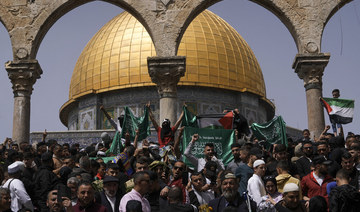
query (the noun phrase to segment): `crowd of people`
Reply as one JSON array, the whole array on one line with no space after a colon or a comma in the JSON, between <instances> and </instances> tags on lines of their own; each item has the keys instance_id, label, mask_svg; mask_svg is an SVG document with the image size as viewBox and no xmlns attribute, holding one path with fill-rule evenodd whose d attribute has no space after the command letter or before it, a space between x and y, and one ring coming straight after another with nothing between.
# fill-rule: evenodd
<instances>
[{"instance_id":1,"label":"crowd of people","mask_svg":"<svg viewBox=\"0 0 360 212\"><path fill-rule=\"evenodd\" d=\"M231 149L233 160L227 164L222 163L221 155L216 156L214 144L208 142L203 149L204 158L199 158L193 155L191 149L199 139L198 134L193 135L189 144L182 150L179 145L184 128L179 128L183 113L173 127L168 119L163 121L161 127L156 122L150 110L150 117L158 135L159 142L137 141L137 135L133 141L129 140L129 136L125 136L123 155L119 158L114 155L109 160L110 136L105 133L102 134L103 143L91 144L83 148L76 144L59 143L55 140L46 140L46 132L42 142L30 144L25 142L19 144L7 138L0 147L0 184L0 211L75 211L142 212L159 211L213 211L217 212L228 211L277 211L281 212L294 211L315 211L319 212L326 211L358 211L360 207L359 185L360 181L360 136L349 133L345 138L342 131L336 136L327 132L331 127L326 127L318 139L311 140L309 130L303 130L303 137L297 140L288 139L288 144L273 144L270 149L265 149L261 142L254 137L242 137L232 144ZM184 159L190 162L191 166L186 165ZM162 155L164 147L167 151Z\"/></svg>"}]
</instances>

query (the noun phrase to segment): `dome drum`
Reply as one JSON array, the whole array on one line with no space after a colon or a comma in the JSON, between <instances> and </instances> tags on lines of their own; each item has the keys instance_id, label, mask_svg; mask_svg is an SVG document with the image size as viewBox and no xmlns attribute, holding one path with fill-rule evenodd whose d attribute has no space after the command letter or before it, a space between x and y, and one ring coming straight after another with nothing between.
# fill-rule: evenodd
<instances>
[{"instance_id":1,"label":"dome drum","mask_svg":"<svg viewBox=\"0 0 360 212\"><path fill-rule=\"evenodd\" d=\"M143 87L134 89L124 89L101 94L102 95L95 94L84 97L79 100L76 107L75 103L71 113L60 114L63 116L68 115L62 118L64 125L68 126L68 130L85 130L108 129L112 129L111 125L109 124L104 115L99 109L99 105L103 104L108 113L114 118L123 113L124 106L128 106L133 111L134 115L139 116L143 114L143 109L145 104L150 101L155 118L159 119L159 97L155 87ZM258 122L264 122L274 115L274 110L267 110L265 102L257 97L259 96L246 92L242 93L229 90L210 88L199 88L195 86L178 86L178 98L176 106L178 116L180 115L184 101L188 105L188 109L195 114L203 114L220 113L224 110L239 108L240 112L248 119L249 123Z\"/></svg>"}]
</instances>

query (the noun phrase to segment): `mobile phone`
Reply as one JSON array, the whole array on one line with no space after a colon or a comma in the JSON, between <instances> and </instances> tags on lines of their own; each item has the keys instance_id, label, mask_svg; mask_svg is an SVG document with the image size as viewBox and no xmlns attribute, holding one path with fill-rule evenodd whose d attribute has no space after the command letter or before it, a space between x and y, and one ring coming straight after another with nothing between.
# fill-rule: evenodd
<instances>
[{"instance_id":1,"label":"mobile phone","mask_svg":"<svg viewBox=\"0 0 360 212\"><path fill-rule=\"evenodd\" d=\"M58 203L60 203L61 204L63 200L62 201L62 197L66 197L70 199L71 197L71 192L70 188L67 188L69 187L63 185L59 185L57 189L58 189L57 198Z\"/></svg>"}]
</instances>

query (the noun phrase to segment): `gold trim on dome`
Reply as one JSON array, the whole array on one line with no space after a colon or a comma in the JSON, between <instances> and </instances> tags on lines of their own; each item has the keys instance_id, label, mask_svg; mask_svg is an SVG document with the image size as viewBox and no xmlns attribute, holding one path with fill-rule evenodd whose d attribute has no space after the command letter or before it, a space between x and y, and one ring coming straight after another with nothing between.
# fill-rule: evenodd
<instances>
[{"instance_id":1,"label":"gold trim on dome","mask_svg":"<svg viewBox=\"0 0 360 212\"><path fill-rule=\"evenodd\" d=\"M179 85L202 86L227 89L243 92L250 92L266 98L265 87L262 72L253 52L243 38L228 23L210 11L206 10L193 20L187 29L182 39L178 52L178 56L186 56L186 72L184 77L180 79ZM69 101L91 93L99 93L133 87L154 86L149 76L147 66L147 57L156 56L155 48L149 35L143 26L130 13L124 12L114 18L99 30L86 46L78 59L72 75L69 94Z\"/></svg>"}]
</instances>

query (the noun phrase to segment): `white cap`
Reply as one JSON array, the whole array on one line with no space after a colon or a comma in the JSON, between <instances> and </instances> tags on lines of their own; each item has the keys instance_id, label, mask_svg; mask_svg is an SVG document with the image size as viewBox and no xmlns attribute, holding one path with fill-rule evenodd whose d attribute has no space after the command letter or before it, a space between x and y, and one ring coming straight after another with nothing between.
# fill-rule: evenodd
<instances>
[{"instance_id":1,"label":"white cap","mask_svg":"<svg viewBox=\"0 0 360 212\"><path fill-rule=\"evenodd\" d=\"M17 161L13 163L8 166L8 174L14 174L20 171L21 171L21 166L20 168L21 164Z\"/></svg>"},{"instance_id":2,"label":"white cap","mask_svg":"<svg viewBox=\"0 0 360 212\"><path fill-rule=\"evenodd\" d=\"M106 153L102 151L97 151L97 156L106 156Z\"/></svg>"},{"instance_id":3,"label":"white cap","mask_svg":"<svg viewBox=\"0 0 360 212\"><path fill-rule=\"evenodd\" d=\"M298 185L297 185L294 183L289 183L285 184L285 185L283 189L283 193L292 192L299 191L299 189Z\"/></svg>"},{"instance_id":4,"label":"white cap","mask_svg":"<svg viewBox=\"0 0 360 212\"><path fill-rule=\"evenodd\" d=\"M253 168L255 168L260 165L261 165L266 163L262 160L256 160L253 165Z\"/></svg>"}]
</instances>

